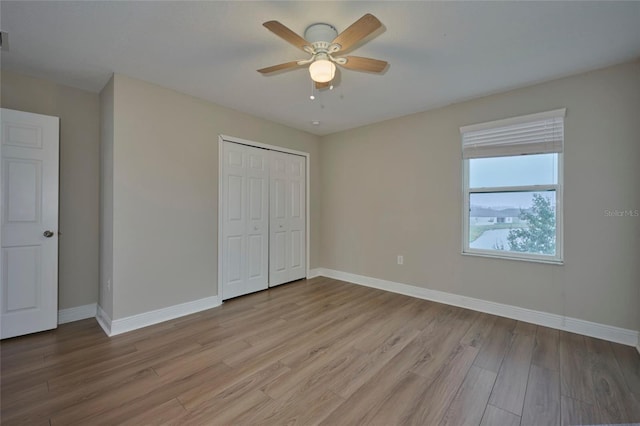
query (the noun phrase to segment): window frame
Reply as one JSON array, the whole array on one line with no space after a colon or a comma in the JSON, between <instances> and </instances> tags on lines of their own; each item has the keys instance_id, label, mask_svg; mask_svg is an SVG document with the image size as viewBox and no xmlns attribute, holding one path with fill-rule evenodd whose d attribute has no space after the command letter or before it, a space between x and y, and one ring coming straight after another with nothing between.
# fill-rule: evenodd
<instances>
[{"instance_id":1,"label":"window frame","mask_svg":"<svg viewBox=\"0 0 640 426\"><path fill-rule=\"evenodd\" d=\"M563 217L563 210L564 164L563 151L557 154L557 167L558 175L556 184L539 185L517 186L484 187L474 188L469 187L469 159L463 159L463 222L462 245L462 254L467 255L543 263L564 264ZM538 254L496 250L471 248L469 242L470 196L475 193L518 192L543 192L555 189L556 201L556 251L555 256Z\"/></svg>"}]
</instances>

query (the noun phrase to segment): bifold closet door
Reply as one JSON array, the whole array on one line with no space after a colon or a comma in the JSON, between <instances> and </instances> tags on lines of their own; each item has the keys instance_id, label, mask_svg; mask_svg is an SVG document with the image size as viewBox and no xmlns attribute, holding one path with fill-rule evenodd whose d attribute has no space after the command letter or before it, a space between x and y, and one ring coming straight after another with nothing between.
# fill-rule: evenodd
<instances>
[{"instance_id":1,"label":"bifold closet door","mask_svg":"<svg viewBox=\"0 0 640 426\"><path fill-rule=\"evenodd\" d=\"M222 166L223 192L221 213L223 217L222 246L222 298L227 299L268 288L269 236L269 151L262 149L224 141Z\"/></svg>"},{"instance_id":2,"label":"bifold closet door","mask_svg":"<svg viewBox=\"0 0 640 426\"><path fill-rule=\"evenodd\" d=\"M269 285L274 286L299 279L304 278L306 273L306 182L305 157L274 151L270 151L270 208Z\"/></svg>"}]
</instances>

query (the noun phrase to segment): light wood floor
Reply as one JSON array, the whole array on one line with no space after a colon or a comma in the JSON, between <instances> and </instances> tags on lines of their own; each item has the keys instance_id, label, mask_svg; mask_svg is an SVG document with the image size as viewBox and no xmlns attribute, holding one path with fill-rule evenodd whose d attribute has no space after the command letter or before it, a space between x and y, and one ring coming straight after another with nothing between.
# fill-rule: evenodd
<instances>
[{"instance_id":1,"label":"light wood floor","mask_svg":"<svg viewBox=\"0 0 640 426\"><path fill-rule=\"evenodd\" d=\"M320 424L516 425L594 424L640 422L640 356L633 348L511 320L318 277L228 301L221 307L108 339L93 319L63 325L54 331L6 340L1 343L1 419L3 425L142 424Z\"/></svg>"}]
</instances>

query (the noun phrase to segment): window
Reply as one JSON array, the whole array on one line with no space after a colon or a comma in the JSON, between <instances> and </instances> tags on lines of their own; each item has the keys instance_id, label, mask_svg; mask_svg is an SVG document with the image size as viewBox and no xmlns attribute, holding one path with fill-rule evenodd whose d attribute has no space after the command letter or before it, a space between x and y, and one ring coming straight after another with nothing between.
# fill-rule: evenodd
<instances>
[{"instance_id":1,"label":"window","mask_svg":"<svg viewBox=\"0 0 640 426\"><path fill-rule=\"evenodd\" d=\"M464 212L463 253L507 258L560 263L562 259L562 164L565 109L546 112L469 126L461 127L464 177Z\"/></svg>"}]
</instances>

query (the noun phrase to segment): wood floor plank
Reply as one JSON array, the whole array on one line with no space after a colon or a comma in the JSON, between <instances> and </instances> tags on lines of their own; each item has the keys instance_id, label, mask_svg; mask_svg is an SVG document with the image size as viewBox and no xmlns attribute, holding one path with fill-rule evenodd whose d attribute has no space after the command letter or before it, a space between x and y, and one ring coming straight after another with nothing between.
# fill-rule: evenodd
<instances>
[{"instance_id":1,"label":"wood floor plank","mask_svg":"<svg viewBox=\"0 0 640 426\"><path fill-rule=\"evenodd\" d=\"M325 309L323 313L311 315L305 322L298 319L294 321L289 321L284 324L275 326L270 330L259 334L250 339L246 339L253 348L235 356L226 358L225 362L232 366L237 365L262 354L269 348L280 347L285 344L291 348L289 352L293 350L292 342L298 340L308 340L308 337L320 329L326 327L328 322L333 322L334 324L355 321L366 321L366 317L370 317L375 314L364 304L351 305L343 304L330 311Z\"/></svg>"},{"instance_id":2,"label":"wood floor plank","mask_svg":"<svg viewBox=\"0 0 640 426\"><path fill-rule=\"evenodd\" d=\"M68 358L65 357L57 358L57 361L51 361L41 366L18 374L11 373L2 376L2 386L9 388L21 388L30 387L63 375L68 374L80 368L83 368L110 358L133 353L137 350L133 347L118 347L112 348L101 348L97 351L91 348L90 353L85 356L81 355L83 350L78 348L78 354Z\"/></svg>"},{"instance_id":3,"label":"wood floor plank","mask_svg":"<svg viewBox=\"0 0 640 426\"><path fill-rule=\"evenodd\" d=\"M275 362L250 374L231 369L218 376L215 380L205 382L187 389L178 396L178 400L190 411L207 411L210 406L223 404L231 400L234 400L257 389L263 394L262 390L265 386L283 375L288 373L291 370L280 362Z\"/></svg>"},{"instance_id":4,"label":"wood floor plank","mask_svg":"<svg viewBox=\"0 0 640 426\"><path fill-rule=\"evenodd\" d=\"M560 424L561 419L560 398L560 383L559 372L555 370L551 370L535 365L531 365L525 399L521 422L521 426L526 426L547 425L551 426Z\"/></svg>"},{"instance_id":5,"label":"wood floor plank","mask_svg":"<svg viewBox=\"0 0 640 426\"><path fill-rule=\"evenodd\" d=\"M461 340L461 343L470 346L481 348L492 333L492 329L498 318L497 316L482 313L476 321L474 321L467 332Z\"/></svg>"},{"instance_id":6,"label":"wood floor plank","mask_svg":"<svg viewBox=\"0 0 640 426\"><path fill-rule=\"evenodd\" d=\"M266 320L258 324L247 324L246 327L240 319L235 326L227 326L223 327L219 326L211 329L208 332L199 334L196 339L198 343L204 346L211 346L215 345L226 344L232 341L240 340L244 340L248 337L279 326L286 324L286 321L281 319L274 319L270 320Z\"/></svg>"},{"instance_id":7,"label":"wood floor plank","mask_svg":"<svg viewBox=\"0 0 640 426\"><path fill-rule=\"evenodd\" d=\"M638 399L640 396L640 354L634 347L612 343L611 345L617 361L624 376L629 389Z\"/></svg>"},{"instance_id":8,"label":"wood floor plank","mask_svg":"<svg viewBox=\"0 0 640 426\"><path fill-rule=\"evenodd\" d=\"M8 408L25 401L28 403L34 400L45 399L48 395L48 387L46 381L27 388L8 392L4 390L1 396L2 408L6 410Z\"/></svg>"},{"instance_id":9,"label":"wood floor plank","mask_svg":"<svg viewBox=\"0 0 640 426\"><path fill-rule=\"evenodd\" d=\"M402 303L391 311L389 316L384 318L374 317L369 317L366 323L361 326L358 334L354 336L353 345L357 348L364 352L372 351L381 345L396 331L402 327L406 327L409 322L413 326L417 329L417 317L415 307L421 305L414 299L408 298L404 298Z\"/></svg>"},{"instance_id":10,"label":"wood floor plank","mask_svg":"<svg viewBox=\"0 0 640 426\"><path fill-rule=\"evenodd\" d=\"M520 426L520 417L514 414L489 404L486 409L484 415L482 419L481 426Z\"/></svg>"},{"instance_id":11,"label":"wood floor plank","mask_svg":"<svg viewBox=\"0 0 640 426\"><path fill-rule=\"evenodd\" d=\"M514 329L513 333L515 334L530 335L535 335L538 327L534 324L529 323L521 321L518 321L515 328Z\"/></svg>"},{"instance_id":12,"label":"wood floor plank","mask_svg":"<svg viewBox=\"0 0 640 426\"><path fill-rule=\"evenodd\" d=\"M416 400L416 406L408 415L408 423L414 425L437 425L442 421L448 409L472 364L478 353L478 349L470 346L460 345L452 355L447 364L438 375L436 379L428 385L422 393L421 397ZM431 401L428 405L421 402L423 401Z\"/></svg>"},{"instance_id":13,"label":"wood floor plank","mask_svg":"<svg viewBox=\"0 0 640 426\"><path fill-rule=\"evenodd\" d=\"M564 426L587 425L594 425L600 423L595 406L563 395L561 395L561 424Z\"/></svg>"},{"instance_id":14,"label":"wood floor plank","mask_svg":"<svg viewBox=\"0 0 640 426\"><path fill-rule=\"evenodd\" d=\"M249 413L252 414L258 412L260 408L273 401L260 390L254 389L248 393L244 394L242 398L230 400L223 398L213 399L210 404L189 411L175 424L199 426L214 423L223 425L232 424L243 424L237 423L233 420Z\"/></svg>"},{"instance_id":15,"label":"wood floor plank","mask_svg":"<svg viewBox=\"0 0 640 426\"><path fill-rule=\"evenodd\" d=\"M302 366L282 376L265 387L263 391L273 399L283 399L288 400L293 397L296 393L300 393L336 375L342 374L345 367L355 359L363 356L362 352L349 346L345 346L334 352L324 354L313 361Z\"/></svg>"},{"instance_id":16,"label":"wood floor plank","mask_svg":"<svg viewBox=\"0 0 640 426\"><path fill-rule=\"evenodd\" d=\"M153 408L175 398L186 390L203 382L214 380L218 376L229 369L226 365L219 363L204 368L191 374L160 377L148 377L143 380L139 380L119 388L118 392L104 393L99 397L82 402L82 408L74 406L57 413L51 417L51 425L82 425L99 423L106 424L118 424L142 412Z\"/></svg>"},{"instance_id":17,"label":"wood floor plank","mask_svg":"<svg viewBox=\"0 0 640 426\"><path fill-rule=\"evenodd\" d=\"M69 342L74 343L85 336L94 336L92 338L105 339L104 332L101 337L97 332L100 328L94 319L88 319L65 324L64 327L57 327L55 334L50 331L31 334L3 340L0 343L0 349L3 358L16 355L21 356L26 356L35 351L44 354L49 353L51 349Z\"/></svg>"},{"instance_id":18,"label":"wood floor plank","mask_svg":"<svg viewBox=\"0 0 640 426\"><path fill-rule=\"evenodd\" d=\"M233 341L226 345L218 345L187 353L178 358L174 357L157 362L153 362L151 366L158 375L162 376L174 374L189 374L197 371L203 368L203 366L214 364L220 362L226 357L237 354L244 350L250 348L249 344L243 341Z\"/></svg>"},{"instance_id":19,"label":"wood floor plank","mask_svg":"<svg viewBox=\"0 0 640 426\"><path fill-rule=\"evenodd\" d=\"M126 370L120 375L110 377L97 384L92 383L90 389L80 388L65 392L52 392L48 394L48 398L41 398L36 400L24 401L9 407L2 406L2 411L0 415L3 424L28 424L37 423L43 418L49 419L67 409L73 411L80 407L84 410L88 402L96 398L109 394L116 395L118 391L131 383L156 380L157 376L152 368L148 367L141 370L133 372Z\"/></svg>"},{"instance_id":20,"label":"wood floor plank","mask_svg":"<svg viewBox=\"0 0 640 426\"><path fill-rule=\"evenodd\" d=\"M340 424L361 424L364 418L372 412L392 391L400 379L407 374L411 365L428 353L428 347L423 343L419 343L418 336L380 369L371 379L361 386L323 420L321 424L328 426Z\"/></svg>"},{"instance_id":21,"label":"wood floor plank","mask_svg":"<svg viewBox=\"0 0 640 426\"><path fill-rule=\"evenodd\" d=\"M287 404L280 407L273 416L265 420L264 425L312 425L319 424L331 411L344 402L343 399L331 391L327 391L318 396L314 396L311 400L304 396L300 399L309 401L308 404L303 405L295 401L291 401Z\"/></svg>"},{"instance_id":22,"label":"wood floor plank","mask_svg":"<svg viewBox=\"0 0 640 426\"><path fill-rule=\"evenodd\" d=\"M55 362L58 357L64 357L68 362L69 356L78 352L78 350L85 349L89 351L99 352L99 347L103 347L112 350L122 347L118 342L111 341L107 336L101 336L98 334L91 331L91 329L82 329L80 334L77 339L66 338L62 339L54 345L46 347L44 351L45 359L45 363L48 359Z\"/></svg>"},{"instance_id":23,"label":"wood floor plank","mask_svg":"<svg viewBox=\"0 0 640 426\"><path fill-rule=\"evenodd\" d=\"M177 330L172 321L152 325L148 327L110 337L109 341L113 344L131 347L135 347L137 351L147 349L143 346L148 342L153 342L153 346L148 349L155 349L159 347L173 346L176 340L180 340L188 336L182 334L176 335L174 334L172 339L165 339L164 345L160 344L162 337Z\"/></svg>"},{"instance_id":24,"label":"wood floor plank","mask_svg":"<svg viewBox=\"0 0 640 426\"><path fill-rule=\"evenodd\" d=\"M330 412L338 405L342 403L342 399L337 396L330 391L318 394L316 390L302 392L295 401L285 400L275 400L271 399L264 401L229 421L227 424L250 425L299 425L319 424L322 420Z\"/></svg>"},{"instance_id":25,"label":"wood floor plank","mask_svg":"<svg viewBox=\"0 0 640 426\"><path fill-rule=\"evenodd\" d=\"M412 324L407 323L374 349L365 354L347 367L341 376L335 378L331 383L331 389L338 395L346 399L371 379L389 362L409 344L417 335L419 331L414 329ZM361 350L359 346L355 345L358 350Z\"/></svg>"},{"instance_id":26,"label":"wood floor plank","mask_svg":"<svg viewBox=\"0 0 640 426\"><path fill-rule=\"evenodd\" d=\"M187 344L177 340L177 345L160 353L153 351L148 352L140 351L120 356L98 363L74 370L67 374L57 376L47 382L50 392L62 393L71 392L76 389L83 388L87 392L91 392L115 380L123 380L129 373L152 367L152 363L161 363L173 359L180 358L184 355L203 349L200 345L191 343Z\"/></svg>"},{"instance_id":27,"label":"wood floor plank","mask_svg":"<svg viewBox=\"0 0 640 426\"><path fill-rule=\"evenodd\" d=\"M302 365L311 362L316 358L341 347L351 345L354 340L354 336L362 335L369 335L364 326L367 322L368 318L363 316L359 319L338 324L334 327L334 334L321 336L312 332L308 339L300 339L298 342L298 347L293 349L290 353L282 357L280 361L291 368L296 368Z\"/></svg>"},{"instance_id":28,"label":"wood floor plank","mask_svg":"<svg viewBox=\"0 0 640 426\"><path fill-rule=\"evenodd\" d=\"M0 416L3 425L146 424L194 425L225 424L324 424L328 425L379 424L463 425L468 424L558 424L593 424L638 422L639 357L629 348L513 320L325 278L295 282L228 301L219 307L109 338L92 319L62 325L56 330L0 341Z\"/></svg>"},{"instance_id":29,"label":"wood floor plank","mask_svg":"<svg viewBox=\"0 0 640 426\"><path fill-rule=\"evenodd\" d=\"M428 348L427 353L420 357L410 366L410 370L426 378L432 378L439 372L443 364L447 362L451 355L458 347L462 338L468 331L474 319L478 317L480 313L474 313L472 317L467 317L465 313L461 311L452 311L452 313L442 317L447 319L443 322L436 321L432 322L421 334L417 336L415 342L419 345L424 345ZM425 342L438 342L430 345Z\"/></svg>"},{"instance_id":30,"label":"wood floor plank","mask_svg":"<svg viewBox=\"0 0 640 426\"><path fill-rule=\"evenodd\" d=\"M120 426L158 425L177 424L184 417L187 412L177 399L172 399L164 403L142 412L120 423Z\"/></svg>"},{"instance_id":31,"label":"wood floor plank","mask_svg":"<svg viewBox=\"0 0 640 426\"><path fill-rule=\"evenodd\" d=\"M8 377L12 375L22 374L26 371L39 367L44 367L44 354L43 350L39 349L36 351L26 353L22 356L18 354L10 356L0 352L0 358L2 361L0 364L0 369L4 377Z\"/></svg>"},{"instance_id":32,"label":"wood floor plank","mask_svg":"<svg viewBox=\"0 0 640 426\"><path fill-rule=\"evenodd\" d=\"M23 425L36 426L50 426L50 421L46 418L42 418L30 417L23 422L19 421L17 422L13 420L3 420L2 425L5 426Z\"/></svg>"},{"instance_id":33,"label":"wood floor plank","mask_svg":"<svg viewBox=\"0 0 640 426\"><path fill-rule=\"evenodd\" d=\"M559 351L559 331L546 327L538 326L535 339L535 343L533 351L532 364L544 368L552 370L559 371L560 360Z\"/></svg>"},{"instance_id":34,"label":"wood floor plank","mask_svg":"<svg viewBox=\"0 0 640 426\"><path fill-rule=\"evenodd\" d=\"M362 418L361 424L375 424L386 425L409 424L411 414L416 410L419 405L420 397L428 386L428 380L419 375L409 371L399 378L399 379L393 387L378 404L372 405L369 412Z\"/></svg>"},{"instance_id":35,"label":"wood floor plank","mask_svg":"<svg viewBox=\"0 0 640 426\"><path fill-rule=\"evenodd\" d=\"M591 363L584 336L566 332L560 332L559 346L560 358L561 380L561 393L566 396L590 404L595 404L593 377L588 367Z\"/></svg>"},{"instance_id":36,"label":"wood floor plank","mask_svg":"<svg viewBox=\"0 0 640 426\"><path fill-rule=\"evenodd\" d=\"M534 334L515 334L509 352L504 359L499 371L489 402L490 404L519 416L521 415L525 396L534 342Z\"/></svg>"},{"instance_id":37,"label":"wood floor plank","mask_svg":"<svg viewBox=\"0 0 640 426\"><path fill-rule=\"evenodd\" d=\"M448 409L443 420L440 424L442 426L472 426L479 425L481 421L493 387L497 376L494 372L472 365L455 397Z\"/></svg>"},{"instance_id":38,"label":"wood floor plank","mask_svg":"<svg viewBox=\"0 0 640 426\"><path fill-rule=\"evenodd\" d=\"M136 339L131 343L137 350L142 352L149 351L161 351L176 346L178 341L184 344L201 343L196 340L203 335L207 335L212 332L217 331L219 327L211 323L204 322L189 328L183 329L174 327L168 330L163 330L153 334L151 338Z\"/></svg>"},{"instance_id":39,"label":"wood floor plank","mask_svg":"<svg viewBox=\"0 0 640 426\"><path fill-rule=\"evenodd\" d=\"M291 327L295 332L287 332L284 328L281 333L274 335L272 339L261 343L233 356L230 356L224 359L227 364L233 367L243 366L243 368L262 359L290 359L295 355L299 355L301 351L310 351L316 340L317 336L315 330L323 320L315 322L310 322L301 328L299 326ZM339 338L335 341L323 342L321 352L325 352L337 346L337 340L342 340ZM358 324L366 321L366 317L359 315L351 318L346 322ZM314 352L312 357L320 356L320 353ZM295 363L290 365L295 368Z\"/></svg>"},{"instance_id":40,"label":"wood floor plank","mask_svg":"<svg viewBox=\"0 0 640 426\"><path fill-rule=\"evenodd\" d=\"M604 423L640 423L640 401L636 400L627 385L609 342L587 336L585 339L591 360L590 371L592 376L596 405L599 409L600 420Z\"/></svg>"},{"instance_id":41,"label":"wood floor plank","mask_svg":"<svg viewBox=\"0 0 640 426\"><path fill-rule=\"evenodd\" d=\"M474 363L478 366L485 369L498 373L500 367L504 358L510 347L513 336L513 331L517 323L515 320L502 317L498 317L494 324L488 337L482 347Z\"/></svg>"}]
</instances>

